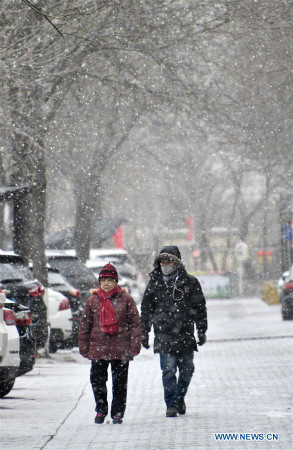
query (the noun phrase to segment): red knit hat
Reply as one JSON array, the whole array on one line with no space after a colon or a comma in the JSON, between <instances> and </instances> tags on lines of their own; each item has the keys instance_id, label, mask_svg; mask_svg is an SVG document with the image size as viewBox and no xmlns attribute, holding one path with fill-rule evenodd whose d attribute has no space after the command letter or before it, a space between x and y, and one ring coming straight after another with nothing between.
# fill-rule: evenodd
<instances>
[{"instance_id":1,"label":"red knit hat","mask_svg":"<svg viewBox=\"0 0 293 450\"><path fill-rule=\"evenodd\" d=\"M105 277L109 277L114 278L117 282L118 280L118 274L116 268L110 263L107 264L101 268L99 275L99 279Z\"/></svg>"}]
</instances>

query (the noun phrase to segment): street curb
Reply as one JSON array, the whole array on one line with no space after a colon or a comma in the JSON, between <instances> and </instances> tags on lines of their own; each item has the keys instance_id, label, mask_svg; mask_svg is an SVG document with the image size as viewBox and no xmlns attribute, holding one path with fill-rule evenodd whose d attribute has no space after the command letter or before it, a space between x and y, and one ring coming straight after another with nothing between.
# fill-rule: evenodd
<instances>
[{"instance_id":1,"label":"street curb","mask_svg":"<svg viewBox=\"0 0 293 450\"><path fill-rule=\"evenodd\" d=\"M231 342L235 342L244 341L257 340L276 339L292 339L293 337L293 335L283 335L279 336L262 336L248 337L230 338L210 339L206 342L208 343L212 343Z\"/></svg>"}]
</instances>

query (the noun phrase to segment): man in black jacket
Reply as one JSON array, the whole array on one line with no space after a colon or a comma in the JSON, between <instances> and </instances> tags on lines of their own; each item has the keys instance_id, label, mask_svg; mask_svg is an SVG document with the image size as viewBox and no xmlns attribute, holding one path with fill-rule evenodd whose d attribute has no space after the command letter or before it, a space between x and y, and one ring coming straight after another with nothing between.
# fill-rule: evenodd
<instances>
[{"instance_id":1,"label":"man in black jacket","mask_svg":"<svg viewBox=\"0 0 293 450\"><path fill-rule=\"evenodd\" d=\"M153 325L155 334L154 347L154 352L160 354L160 360L165 401L167 408L166 417L174 417L178 414L185 414L186 408L184 400L194 371L193 357L197 347L194 331L194 323L196 324L198 339L198 345L202 345L206 342L207 320L206 302L199 281L187 273L181 260L181 255L177 246L165 246L154 260L154 269L150 274L150 280L146 288L141 305L142 344L145 348L149 349L149 333ZM179 371L178 381L176 375L177 367Z\"/></svg>"}]
</instances>

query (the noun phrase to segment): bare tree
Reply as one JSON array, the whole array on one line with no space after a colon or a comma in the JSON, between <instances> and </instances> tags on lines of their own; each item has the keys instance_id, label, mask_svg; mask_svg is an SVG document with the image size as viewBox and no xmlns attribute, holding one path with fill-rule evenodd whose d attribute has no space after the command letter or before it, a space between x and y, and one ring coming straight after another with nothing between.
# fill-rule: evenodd
<instances>
[{"instance_id":1,"label":"bare tree","mask_svg":"<svg viewBox=\"0 0 293 450\"><path fill-rule=\"evenodd\" d=\"M56 0L35 2L21 1L12 3L5 0L1 3L1 57L3 61L0 74L5 99L1 106L9 112L11 119L8 124L13 158L15 162L12 179L19 184L29 178L33 191L26 201L16 203L17 214L15 236L15 245L23 255L34 259L37 277L45 279L43 241L45 208L46 176L45 147L49 130L62 129L59 121L63 121L66 129L66 112L74 106L67 119L78 125L83 123L78 111L87 111L90 94L99 103L100 83L109 87L111 101L107 111L107 121L99 132L85 126L88 140L96 143L83 145L81 132L79 146L84 148L83 169L92 174L86 177L92 187L90 193L83 182L85 174L75 183L78 208L77 229L82 230L94 210L100 210L104 181L102 175L109 160L103 158L105 154L118 154L118 149L125 151L125 142L138 124L140 115L150 117L152 111L165 110L187 117L194 130L205 136L194 152L198 156L200 148L215 152L223 149L237 156L245 146L250 161L260 160L263 153L290 156L289 149L292 141L291 112L292 102L292 73L288 67L292 64L287 49L286 33L290 33L290 2L271 0L265 3L246 0L240 3L235 0L191 4L172 0L155 3L151 1L67 1L60 4ZM84 243L79 240L79 254L85 258L89 244L89 234L77 231L77 236L84 236ZM97 83L97 87L85 97L79 86L88 83L89 78ZM195 198L201 188L207 193L204 177L191 190L191 196ZM68 153L73 162L77 153L75 143ZM203 211L199 200L195 200L196 210ZM129 105L124 125L120 119ZM271 167L271 177L278 177L277 171ZM191 153L182 149L181 153L188 159Z\"/></svg>"},{"instance_id":2,"label":"bare tree","mask_svg":"<svg viewBox=\"0 0 293 450\"><path fill-rule=\"evenodd\" d=\"M147 2L136 4L132 2L101 1L97 4L90 2L68 1L59 6L59 2L53 1L47 2L40 1L36 5L27 1L12 3L4 0L1 5L1 19L4 26L1 36L1 43L3 66L1 78L6 95L6 101L11 117L11 125L12 139L11 150L15 162L12 180L15 184L22 184L29 174L33 192L24 201L15 201L15 222L14 237L15 248L27 259L31 257L34 261L35 274L46 283L43 236L44 230L46 179L46 170L44 156L45 136L60 105L74 82L78 70L86 57L94 53L99 57L105 54L109 61L121 66L125 52L137 54L151 51L176 39L176 33L181 28L181 36L184 29L177 26L172 29L177 20L181 8L174 8L175 2L170 2L170 9L166 12L162 5L155 6ZM166 30L171 31L166 43ZM155 37L156 45L150 45ZM152 38L147 38L152 30Z\"/></svg>"}]
</instances>

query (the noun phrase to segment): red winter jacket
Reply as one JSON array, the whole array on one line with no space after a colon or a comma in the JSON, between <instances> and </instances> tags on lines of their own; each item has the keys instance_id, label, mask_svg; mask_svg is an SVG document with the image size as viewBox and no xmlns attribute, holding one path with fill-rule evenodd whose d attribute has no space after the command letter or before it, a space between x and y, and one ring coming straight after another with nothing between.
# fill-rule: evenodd
<instances>
[{"instance_id":1,"label":"red winter jacket","mask_svg":"<svg viewBox=\"0 0 293 450\"><path fill-rule=\"evenodd\" d=\"M134 355L139 354L141 345L141 327L139 314L135 303L132 297L125 292L121 291L110 298L116 314L119 330L117 334L109 335L102 331L99 322L99 312L101 301L97 295L93 294L86 302L80 323L79 336L79 346L80 354L91 359L118 360L131 360Z\"/></svg>"}]
</instances>

